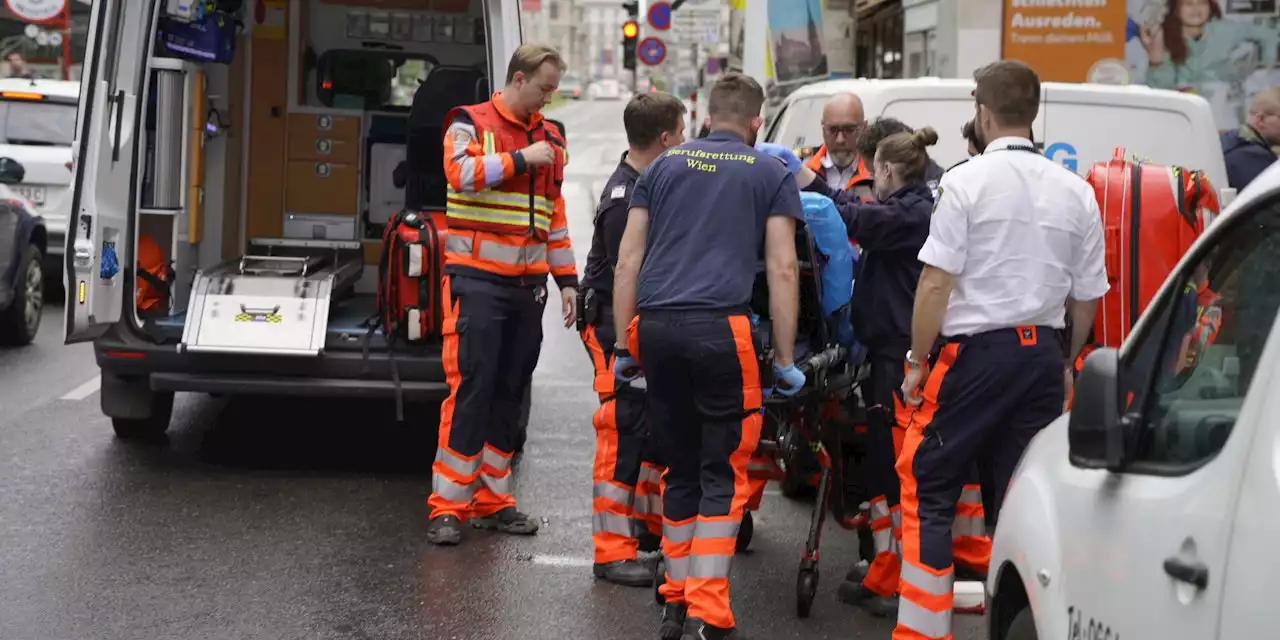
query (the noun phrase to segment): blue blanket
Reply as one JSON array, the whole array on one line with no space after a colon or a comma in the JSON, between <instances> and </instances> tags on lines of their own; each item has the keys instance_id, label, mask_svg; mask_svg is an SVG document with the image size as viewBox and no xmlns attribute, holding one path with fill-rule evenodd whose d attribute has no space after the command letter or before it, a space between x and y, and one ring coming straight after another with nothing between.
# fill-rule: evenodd
<instances>
[{"instance_id":1,"label":"blue blanket","mask_svg":"<svg viewBox=\"0 0 1280 640\"><path fill-rule=\"evenodd\" d=\"M801 196L805 221L819 252L826 258L821 277L821 305L824 316L835 320L837 339L852 351L855 343L849 309L853 286L853 276L858 257L849 242L845 225L832 200L824 195L802 191Z\"/></svg>"}]
</instances>

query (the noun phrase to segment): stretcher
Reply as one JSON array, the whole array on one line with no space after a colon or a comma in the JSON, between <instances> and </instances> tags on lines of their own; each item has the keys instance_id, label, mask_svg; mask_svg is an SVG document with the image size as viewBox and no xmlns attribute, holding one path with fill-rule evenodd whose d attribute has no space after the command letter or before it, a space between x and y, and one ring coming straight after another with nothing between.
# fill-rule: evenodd
<instances>
[{"instance_id":1,"label":"stretcher","mask_svg":"<svg viewBox=\"0 0 1280 640\"><path fill-rule=\"evenodd\" d=\"M363 252L359 241L343 241L279 239L253 239L247 254L198 272L195 277L179 348L180 352L317 357L323 352L330 319L330 307L339 304L352 295L363 270Z\"/></svg>"}]
</instances>

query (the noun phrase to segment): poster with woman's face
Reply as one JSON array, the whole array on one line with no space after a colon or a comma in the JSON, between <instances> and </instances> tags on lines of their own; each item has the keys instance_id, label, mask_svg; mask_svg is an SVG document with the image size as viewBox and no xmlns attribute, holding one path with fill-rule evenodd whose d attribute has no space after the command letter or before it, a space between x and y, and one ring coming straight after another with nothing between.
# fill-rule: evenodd
<instances>
[{"instance_id":1,"label":"poster with woman's face","mask_svg":"<svg viewBox=\"0 0 1280 640\"><path fill-rule=\"evenodd\" d=\"M1243 123L1249 99L1263 88L1280 85L1280 70L1277 66L1277 51L1280 46L1280 3L1276 0L1127 0L1126 59L1132 82L1201 95L1211 104L1219 130L1233 129Z\"/></svg>"}]
</instances>

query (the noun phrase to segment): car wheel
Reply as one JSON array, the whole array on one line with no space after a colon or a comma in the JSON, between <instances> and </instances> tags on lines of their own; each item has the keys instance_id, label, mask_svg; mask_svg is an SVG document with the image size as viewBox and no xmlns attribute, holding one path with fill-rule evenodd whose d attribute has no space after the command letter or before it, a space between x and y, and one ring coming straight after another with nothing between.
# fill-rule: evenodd
<instances>
[{"instance_id":1,"label":"car wheel","mask_svg":"<svg viewBox=\"0 0 1280 640\"><path fill-rule=\"evenodd\" d=\"M1025 607L1016 615L1011 623L1005 636L1005 640L1038 640L1038 636L1030 607Z\"/></svg>"},{"instance_id":2,"label":"car wheel","mask_svg":"<svg viewBox=\"0 0 1280 640\"><path fill-rule=\"evenodd\" d=\"M112 418L112 424L117 437L123 440L140 441L153 441L161 438L168 429L172 416L175 394L171 392L157 392L152 392L151 405L151 415L146 418Z\"/></svg>"},{"instance_id":3,"label":"car wheel","mask_svg":"<svg viewBox=\"0 0 1280 640\"><path fill-rule=\"evenodd\" d=\"M35 338L41 323L44 301L44 277L40 250L34 246L28 246L19 263L18 278L15 284L15 295L8 309L0 315L0 344L18 346L30 344Z\"/></svg>"}]
</instances>

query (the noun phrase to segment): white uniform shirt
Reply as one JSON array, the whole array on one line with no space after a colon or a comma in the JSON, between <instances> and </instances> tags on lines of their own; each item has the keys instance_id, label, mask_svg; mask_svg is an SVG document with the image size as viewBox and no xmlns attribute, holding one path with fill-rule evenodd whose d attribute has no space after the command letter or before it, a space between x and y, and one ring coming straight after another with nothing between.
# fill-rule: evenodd
<instances>
[{"instance_id":1,"label":"white uniform shirt","mask_svg":"<svg viewBox=\"0 0 1280 640\"><path fill-rule=\"evenodd\" d=\"M834 189L843 189L856 173L859 167L860 162L855 157L855 161L848 166L842 169L836 166L828 152L822 158L820 163L824 171L826 183Z\"/></svg>"},{"instance_id":2,"label":"white uniform shirt","mask_svg":"<svg viewBox=\"0 0 1280 640\"><path fill-rule=\"evenodd\" d=\"M1109 290L1106 274L1101 216L1093 190L1086 181L1036 152L1009 148L1035 149L1030 140L1008 136L991 142L984 153L947 172L941 180L928 238L918 255L920 261L956 276L942 329L943 336L960 336L1026 325L1064 328L1066 297L1084 301L1098 299Z\"/></svg>"}]
</instances>

